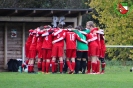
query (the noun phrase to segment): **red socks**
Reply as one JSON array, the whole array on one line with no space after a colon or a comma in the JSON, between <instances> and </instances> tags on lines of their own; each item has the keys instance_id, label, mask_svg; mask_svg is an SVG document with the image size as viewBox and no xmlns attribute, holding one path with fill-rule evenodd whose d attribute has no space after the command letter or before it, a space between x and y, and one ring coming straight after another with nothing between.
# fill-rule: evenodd
<instances>
[{"instance_id":1,"label":"red socks","mask_svg":"<svg viewBox=\"0 0 133 88\"><path fill-rule=\"evenodd\" d=\"M28 65L28 72L31 72L30 65Z\"/></svg>"},{"instance_id":2,"label":"red socks","mask_svg":"<svg viewBox=\"0 0 133 88\"><path fill-rule=\"evenodd\" d=\"M55 70L55 63L56 62L52 61L52 71L54 74Z\"/></svg>"},{"instance_id":3,"label":"red socks","mask_svg":"<svg viewBox=\"0 0 133 88\"><path fill-rule=\"evenodd\" d=\"M75 70L75 62L72 62L72 69Z\"/></svg>"},{"instance_id":4,"label":"red socks","mask_svg":"<svg viewBox=\"0 0 133 88\"><path fill-rule=\"evenodd\" d=\"M72 70L73 72L72 66L70 61L67 61L67 64L71 72Z\"/></svg>"},{"instance_id":5,"label":"red socks","mask_svg":"<svg viewBox=\"0 0 133 88\"><path fill-rule=\"evenodd\" d=\"M46 66L45 62L42 62L42 72L45 72L45 68Z\"/></svg>"},{"instance_id":6,"label":"red socks","mask_svg":"<svg viewBox=\"0 0 133 88\"><path fill-rule=\"evenodd\" d=\"M60 61L60 73L64 72L63 71L63 61Z\"/></svg>"},{"instance_id":7,"label":"red socks","mask_svg":"<svg viewBox=\"0 0 133 88\"><path fill-rule=\"evenodd\" d=\"M87 66L88 72L86 73L90 73L91 67L91 61L88 61Z\"/></svg>"},{"instance_id":8,"label":"red socks","mask_svg":"<svg viewBox=\"0 0 133 88\"><path fill-rule=\"evenodd\" d=\"M28 65L28 70L29 74L30 72L34 72L34 66L32 65Z\"/></svg>"},{"instance_id":9,"label":"red socks","mask_svg":"<svg viewBox=\"0 0 133 88\"><path fill-rule=\"evenodd\" d=\"M38 71L41 71L42 65L41 61L40 63L39 61L37 65L38 65Z\"/></svg>"},{"instance_id":10,"label":"red socks","mask_svg":"<svg viewBox=\"0 0 133 88\"><path fill-rule=\"evenodd\" d=\"M46 62L46 73L50 72L49 71L50 66L50 62Z\"/></svg>"},{"instance_id":11,"label":"red socks","mask_svg":"<svg viewBox=\"0 0 133 88\"><path fill-rule=\"evenodd\" d=\"M34 65L32 65L30 66L31 72L34 72Z\"/></svg>"},{"instance_id":12,"label":"red socks","mask_svg":"<svg viewBox=\"0 0 133 88\"><path fill-rule=\"evenodd\" d=\"M29 62L29 61L30 60L26 60L25 62L27 66Z\"/></svg>"},{"instance_id":13,"label":"red socks","mask_svg":"<svg viewBox=\"0 0 133 88\"><path fill-rule=\"evenodd\" d=\"M92 62L92 73L96 73L96 69L97 63Z\"/></svg>"},{"instance_id":14,"label":"red socks","mask_svg":"<svg viewBox=\"0 0 133 88\"><path fill-rule=\"evenodd\" d=\"M96 72L96 73L100 73L100 61L97 61Z\"/></svg>"},{"instance_id":15,"label":"red socks","mask_svg":"<svg viewBox=\"0 0 133 88\"><path fill-rule=\"evenodd\" d=\"M57 72L58 68L58 63L56 61L54 67L55 70L53 71Z\"/></svg>"}]
</instances>

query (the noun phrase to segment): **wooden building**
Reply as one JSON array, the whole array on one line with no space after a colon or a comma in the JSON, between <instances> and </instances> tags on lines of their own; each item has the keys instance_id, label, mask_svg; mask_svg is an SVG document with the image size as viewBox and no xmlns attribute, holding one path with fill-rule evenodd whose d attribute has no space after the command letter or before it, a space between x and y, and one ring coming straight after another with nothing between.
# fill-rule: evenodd
<instances>
[{"instance_id":1,"label":"wooden building","mask_svg":"<svg viewBox=\"0 0 133 88\"><path fill-rule=\"evenodd\" d=\"M13 59L20 59L24 60L25 58L25 42L28 36L28 30L43 25L51 24L53 20L52 19L53 16L57 16L58 17L63 16L65 17L65 21L66 25L70 25L70 24L74 26L75 28L77 25L81 25L82 21L82 15L88 13L92 11L92 9L44 9L26 8L0 8L0 70L5 69L7 69L7 64L8 60L12 58ZM16 34L17 35L12 35L12 32L15 32Z\"/></svg>"}]
</instances>

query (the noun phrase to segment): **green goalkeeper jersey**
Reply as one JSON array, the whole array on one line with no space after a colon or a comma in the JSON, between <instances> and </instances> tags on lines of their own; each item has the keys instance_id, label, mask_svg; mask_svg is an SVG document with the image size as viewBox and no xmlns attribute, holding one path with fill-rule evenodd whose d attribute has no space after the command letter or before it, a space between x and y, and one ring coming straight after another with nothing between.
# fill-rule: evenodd
<instances>
[{"instance_id":1,"label":"green goalkeeper jersey","mask_svg":"<svg viewBox=\"0 0 133 88\"><path fill-rule=\"evenodd\" d=\"M77 40L77 50L80 51L88 51L88 44L82 42ZM82 39L86 41L86 36L79 31L77 30L73 30L73 33L74 31L77 35L78 33L78 36ZM82 31L88 34L89 32L90 34L90 30L89 30L85 29L87 30Z\"/></svg>"}]
</instances>

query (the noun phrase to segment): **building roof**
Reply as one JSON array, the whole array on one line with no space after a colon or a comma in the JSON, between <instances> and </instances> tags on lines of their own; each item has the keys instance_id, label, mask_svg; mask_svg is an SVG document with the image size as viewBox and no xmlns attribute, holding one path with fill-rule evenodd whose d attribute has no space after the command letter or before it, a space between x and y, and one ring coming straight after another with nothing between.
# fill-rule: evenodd
<instances>
[{"instance_id":1,"label":"building roof","mask_svg":"<svg viewBox=\"0 0 133 88\"><path fill-rule=\"evenodd\" d=\"M0 16L10 16L25 17L45 17L58 16L73 17L77 17L79 14L80 12L81 14L82 15L93 11L92 10L91 8L87 9L50 9L36 8L0 8Z\"/></svg>"}]
</instances>

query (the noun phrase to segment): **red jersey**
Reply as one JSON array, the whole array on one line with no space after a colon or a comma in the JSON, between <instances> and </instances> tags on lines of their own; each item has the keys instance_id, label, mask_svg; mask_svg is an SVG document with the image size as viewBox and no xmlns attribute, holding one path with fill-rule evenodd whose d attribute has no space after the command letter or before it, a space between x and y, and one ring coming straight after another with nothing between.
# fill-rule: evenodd
<instances>
[{"instance_id":1,"label":"red jersey","mask_svg":"<svg viewBox=\"0 0 133 88\"><path fill-rule=\"evenodd\" d=\"M49 35L44 36L43 41L42 48L48 49L52 49L52 42L53 38L52 34L47 34ZM45 31L44 33L46 33Z\"/></svg>"},{"instance_id":2,"label":"red jersey","mask_svg":"<svg viewBox=\"0 0 133 88\"><path fill-rule=\"evenodd\" d=\"M30 46L30 50L36 50L37 40L36 34L33 34L33 36L32 41Z\"/></svg>"},{"instance_id":3,"label":"red jersey","mask_svg":"<svg viewBox=\"0 0 133 88\"><path fill-rule=\"evenodd\" d=\"M82 41L81 40L80 38L76 33L72 32L66 32L66 39L65 37L66 41L66 49L76 49L76 40Z\"/></svg>"},{"instance_id":4,"label":"red jersey","mask_svg":"<svg viewBox=\"0 0 133 88\"><path fill-rule=\"evenodd\" d=\"M59 46L64 47L64 40L66 33L65 35L65 31L62 30L61 32L56 35L53 34L55 33L60 29L55 29L53 33L52 34L53 37L54 35L53 40L54 41L60 38L62 38L64 39L57 42L53 44L56 46Z\"/></svg>"},{"instance_id":5,"label":"red jersey","mask_svg":"<svg viewBox=\"0 0 133 88\"><path fill-rule=\"evenodd\" d=\"M97 36L97 40L96 41L98 45L98 48L101 49L100 38L100 34L97 34L98 28L93 28L91 31L91 33L95 36Z\"/></svg>"},{"instance_id":6,"label":"red jersey","mask_svg":"<svg viewBox=\"0 0 133 88\"><path fill-rule=\"evenodd\" d=\"M104 35L100 35L100 39L101 49L105 50L106 52L106 48L104 39Z\"/></svg>"},{"instance_id":7,"label":"red jersey","mask_svg":"<svg viewBox=\"0 0 133 88\"><path fill-rule=\"evenodd\" d=\"M33 35L31 34L33 33L29 33L29 36L25 44L25 54L28 59L29 50L32 40Z\"/></svg>"},{"instance_id":8,"label":"red jersey","mask_svg":"<svg viewBox=\"0 0 133 88\"><path fill-rule=\"evenodd\" d=\"M90 34L86 34L88 35L86 36L88 41L90 41L88 44L89 47L95 47L96 46L97 47L98 46L97 41L97 36L92 33L88 33Z\"/></svg>"},{"instance_id":9,"label":"red jersey","mask_svg":"<svg viewBox=\"0 0 133 88\"><path fill-rule=\"evenodd\" d=\"M26 46L30 46L30 43L31 45L33 35L31 34L29 34L29 36L25 44Z\"/></svg>"},{"instance_id":10,"label":"red jersey","mask_svg":"<svg viewBox=\"0 0 133 88\"><path fill-rule=\"evenodd\" d=\"M42 48L43 38L40 33L39 36L37 38L37 45L36 49L38 49Z\"/></svg>"},{"instance_id":11,"label":"red jersey","mask_svg":"<svg viewBox=\"0 0 133 88\"><path fill-rule=\"evenodd\" d=\"M96 31L98 31L98 28L94 28L89 32L94 33Z\"/></svg>"}]
</instances>

